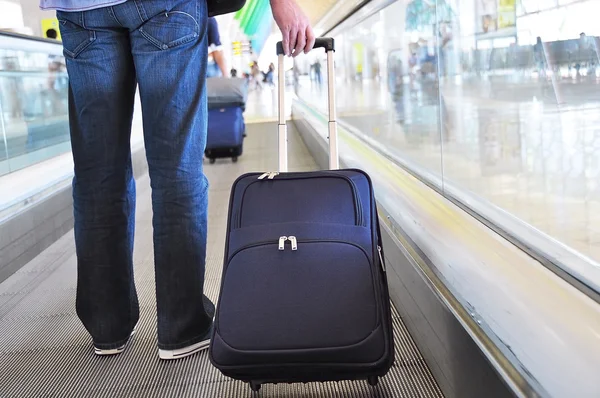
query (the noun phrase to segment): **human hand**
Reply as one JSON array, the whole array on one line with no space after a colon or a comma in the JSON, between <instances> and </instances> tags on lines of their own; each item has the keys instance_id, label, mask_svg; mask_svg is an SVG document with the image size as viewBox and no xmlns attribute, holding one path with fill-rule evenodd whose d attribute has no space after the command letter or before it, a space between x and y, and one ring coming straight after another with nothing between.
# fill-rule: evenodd
<instances>
[{"instance_id":1,"label":"human hand","mask_svg":"<svg viewBox=\"0 0 600 398\"><path fill-rule=\"evenodd\" d=\"M282 34L282 42L285 55L296 57L301 52L308 53L313 47L316 40L308 19L294 0L270 0L273 16Z\"/></svg>"}]
</instances>

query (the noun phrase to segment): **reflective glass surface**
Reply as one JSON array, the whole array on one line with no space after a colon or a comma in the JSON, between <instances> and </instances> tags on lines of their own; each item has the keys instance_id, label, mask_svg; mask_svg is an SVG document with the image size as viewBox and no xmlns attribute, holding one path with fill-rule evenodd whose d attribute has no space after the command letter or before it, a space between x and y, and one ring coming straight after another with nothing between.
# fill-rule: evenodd
<instances>
[{"instance_id":1,"label":"reflective glass surface","mask_svg":"<svg viewBox=\"0 0 600 398\"><path fill-rule=\"evenodd\" d=\"M330 33L336 40L336 76L338 115L341 122L377 140L401 162L423 175L428 174L443 194L455 196L496 222L515 218L576 251L579 258L597 268L600 257L600 27L596 20L600 5L597 1L543 0L414 0L395 2L363 20L349 19ZM322 51L296 58L297 96L326 112L326 59Z\"/></svg>"},{"instance_id":2,"label":"reflective glass surface","mask_svg":"<svg viewBox=\"0 0 600 398\"><path fill-rule=\"evenodd\" d=\"M67 97L68 93L68 81L64 58L57 54L60 44L55 44L56 50L49 54L45 49L49 45L44 42L44 47L36 48L30 44L23 50L17 49L14 44L16 40L31 40L0 36L4 43L11 43L11 48L0 48L0 175L15 171L70 150L69 138Z\"/></svg>"}]
</instances>

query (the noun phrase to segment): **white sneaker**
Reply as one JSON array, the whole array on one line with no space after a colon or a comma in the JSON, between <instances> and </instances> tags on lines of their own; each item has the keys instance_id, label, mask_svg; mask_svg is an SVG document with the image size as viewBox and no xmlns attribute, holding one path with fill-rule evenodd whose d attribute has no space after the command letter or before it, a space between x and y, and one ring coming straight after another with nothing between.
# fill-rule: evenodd
<instances>
[{"instance_id":1,"label":"white sneaker","mask_svg":"<svg viewBox=\"0 0 600 398\"><path fill-rule=\"evenodd\" d=\"M204 350L209 348L210 342L210 331L206 338L196 343L189 346L173 350L167 350L159 349L159 355L160 359L167 360L180 359Z\"/></svg>"},{"instance_id":2,"label":"white sneaker","mask_svg":"<svg viewBox=\"0 0 600 398\"><path fill-rule=\"evenodd\" d=\"M94 351L96 355L102 356L113 355L122 353L131 341L135 333L137 325L136 326L132 331L128 339L124 344L119 347L111 349L105 349L99 348L94 346Z\"/></svg>"},{"instance_id":3,"label":"white sneaker","mask_svg":"<svg viewBox=\"0 0 600 398\"><path fill-rule=\"evenodd\" d=\"M211 326L201 341L188 346L172 350L159 349L159 358L165 360L170 360L183 358L209 348L212 331L214 325L215 305L205 294L203 297L203 304L207 313L212 319Z\"/></svg>"}]
</instances>

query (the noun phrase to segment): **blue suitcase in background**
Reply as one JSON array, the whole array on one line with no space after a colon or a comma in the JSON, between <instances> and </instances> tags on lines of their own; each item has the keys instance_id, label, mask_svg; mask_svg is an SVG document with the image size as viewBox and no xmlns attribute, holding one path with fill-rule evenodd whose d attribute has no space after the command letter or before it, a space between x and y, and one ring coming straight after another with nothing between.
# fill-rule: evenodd
<instances>
[{"instance_id":1,"label":"blue suitcase in background","mask_svg":"<svg viewBox=\"0 0 600 398\"><path fill-rule=\"evenodd\" d=\"M391 310L376 203L370 178L365 172L353 169L339 170L332 75L329 79L330 123L330 170L313 172L287 172L287 133L283 111L283 92L280 92L279 153L279 172L251 173L241 176L234 182L231 193L221 288L210 345L210 360L224 375L248 382L253 391L259 391L261 384L365 379L373 386L388 372L394 362L394 349ZM333 39L317 39L314 47L325 47L328 55L328 71L333 69ZM278 43L280 72L283 64L283 50ZM279 90L285 89L280 75Z\"/></svg>"},{"instance_id":2,"label":"blue suitcase in background","mask_svg":"<svg viewBox=\"0 0 600 398\"><path fill-rule=\"evenodd\" d=\"M212 109L208 111L208 122L207 141L205 151L205 155L210 161L210 163L214 163L216 158L229 157L235 162L242 153L243 149L243 140L245 132L245 126L242 107L238 106L234 106Z\"/></svg>"}]
</instances>

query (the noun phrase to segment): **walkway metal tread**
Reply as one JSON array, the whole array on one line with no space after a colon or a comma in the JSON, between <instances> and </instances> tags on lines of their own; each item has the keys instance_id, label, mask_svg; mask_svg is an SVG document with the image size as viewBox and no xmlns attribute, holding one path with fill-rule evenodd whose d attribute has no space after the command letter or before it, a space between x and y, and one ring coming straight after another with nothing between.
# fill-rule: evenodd
<instances>
[{"instance_id":1,"label":"walkway metal tread","mask_svg":"<svg viewBox=\"0 0 600 398\"><path fill-rule=\"evenodd\" d=\"M137 181L138 191L134 261L136 282L140 303L140 320L135 337L126 351L119 356L102 358L93 355L91 340L75 314L76 263L72 231L0 285L0 398L82 397L91 398L216 397L293 397L298 398L339 397L443 397L441 391L398 314L394 311L394 330L396 342L396 365L374 390L364 381L355 382L264 385L259 395L251 392L246 384L228 379L211 366L206 352L174 362L159 361L156 343L156 323L149 180L146 176ZM221 272L228 201L232 181L243 172L268 170L276 166L276 126L272 124L253 124L249 126L244 152L238 163L222 160L213 165L204 164L211 185L209 201L209 242L205 288L207 296L217 299ZM290 171L315 169L316 165L298 135L290 128Z\"/></svg>"}]
</instances>

